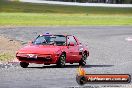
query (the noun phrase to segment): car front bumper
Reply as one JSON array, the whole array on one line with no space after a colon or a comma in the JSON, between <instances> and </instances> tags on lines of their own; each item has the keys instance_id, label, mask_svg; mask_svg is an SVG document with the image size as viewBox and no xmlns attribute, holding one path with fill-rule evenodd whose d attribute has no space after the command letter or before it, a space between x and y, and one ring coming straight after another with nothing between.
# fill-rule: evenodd
<instances>
[{"instance_id":1,"label":"car front bumper","mask_svg":"<svg viewBox=\"0 0 132 88\"><path fill-rule=\"evenodd\" d=\"M32 63L43 64L55 64L57 61L59 57L59 55L53 54L43 55L29 54L17 54L16 56L19 61L22 62ZM33 57L33 55L34 55L34 56Z\"/></svg>"}]
</instances>

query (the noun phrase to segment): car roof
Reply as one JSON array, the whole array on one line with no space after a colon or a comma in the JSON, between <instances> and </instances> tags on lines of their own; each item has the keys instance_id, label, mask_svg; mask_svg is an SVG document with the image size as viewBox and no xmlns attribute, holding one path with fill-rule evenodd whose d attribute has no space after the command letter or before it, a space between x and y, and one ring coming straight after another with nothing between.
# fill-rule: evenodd
<instances>
[{"instance_id":1,"label":"car roof","mask_svg":"<svg viewBox=\"0 0 132 88\"><path fill-rule=\"evenodd\" d=\"M57 35L60 36L58 35L62 36L60 35L65 36L71 36L73 35L61 34L51 34L47 33L45 34L41 34L41 36L48 35L46 36L50 35L49 36Z\"/></svg>"}]
</instances>

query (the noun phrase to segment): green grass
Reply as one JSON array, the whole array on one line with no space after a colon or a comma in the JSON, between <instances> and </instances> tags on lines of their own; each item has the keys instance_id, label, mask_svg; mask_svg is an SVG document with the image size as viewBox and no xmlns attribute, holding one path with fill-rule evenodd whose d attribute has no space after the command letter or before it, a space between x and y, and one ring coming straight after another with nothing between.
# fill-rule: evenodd
<instances>
[{"instance_id":1,"label":"green grass","mask_svg":"<svg viewBox=\"0 0 132 88\"><path fill-rule=\"evenodd\" d=\"M26 3L16 2L18 1L14 2L6 2L2 0L0 0L0 12L15 12L30 13L59 13L63 14L61 13L70 14L131 14L132 16L132 8L115 8L99 7L88 7L74 6L70 6L58 5L42 4L38 4Z\"/></svg>"},{"instance_id":2,"label":"green grass","mask_svg":"<svg viewBox=\"0 0 132 88\"><path fill-rule=\"evenodd\" d=\"M132 8L117 8L91 7L86 7L72 6L54 5L44 4L40 4L22 3L17 1L15 2L6 2L2 0L0 2L0 26L8 26L6 25L13 26L40 26L61 25L132 25Z\"/></svg>"},{"instance_id":3,"label":"green grass","mask_svg":"<svg viewBox=\"0 0 132 88\"><path fill-rule=\"evenodd\" d=\"M0 53L0 61L6 61L10 60L14 58L15 57L8 53Z\"/></svg>"},{"instance_id":4,"label":"green grass","mask_svg":"<svg viewBox=\"0 0 132 88\"><path fill-rule=\"evenodd\" d=\"M46 14L38 13L40 14L30 13L0 13L0 25L18 26L41 26L58 25L132 25L132 16L123 16L125 15L119 16L107 15L101 16L103 15L92 15L76 14L72 15L68 14Z\"/></svg>"}]
</instances>

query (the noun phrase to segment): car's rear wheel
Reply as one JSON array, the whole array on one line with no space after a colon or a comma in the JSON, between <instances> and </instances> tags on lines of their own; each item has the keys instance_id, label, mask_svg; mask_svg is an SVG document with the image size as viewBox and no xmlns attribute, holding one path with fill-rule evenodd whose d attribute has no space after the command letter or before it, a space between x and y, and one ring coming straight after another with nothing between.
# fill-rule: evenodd
<instances>
[{"instance_id":1,"label":"car's rear wheel","mask_svg":"<svg viewBox=\"0 0 132 88\"><path fill-rule=\"evenodd\" d=\"M85 66L86 65L87 55L84 53L82 56L82 57L79 63L80 66Z\"/></svg>"},{"instance_id":2,"label":"car's rear wheel","mask_svg":"<svg viewBox=\"0 0 132 88\"><path fill-rule=\"evenodd\" d=\"M24 62L20 62L20 66L23 68L27 68L29 64L29 63Z\"/></svg>"},{"instance_id":3,"label":"car's rear wheel","mask_svg":"<svg viewBox=\"0 0 132 88\"><path fill-rule=\"evenodd\" d=\"M61 54L57 63L57 66L62 68L63 67L65 66L66 60L66 55L65 54Z\"/></svg>"}]
</instances>

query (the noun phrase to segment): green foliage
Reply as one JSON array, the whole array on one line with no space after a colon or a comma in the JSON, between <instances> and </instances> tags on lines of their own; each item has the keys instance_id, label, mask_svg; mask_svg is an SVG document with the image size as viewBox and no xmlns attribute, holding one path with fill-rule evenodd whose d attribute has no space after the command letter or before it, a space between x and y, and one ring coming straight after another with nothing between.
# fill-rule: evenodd
<instances>
[{"instance_id":1,"label":"green foliage","mask_svg":"<svg viewBox=\"0 0 132 88\"><path fill-rule=\"evenodd\" d=\"M123 3L128 3L126 4L132 3L132 0L123 0Z\"/></svg>"}]
</instances>

